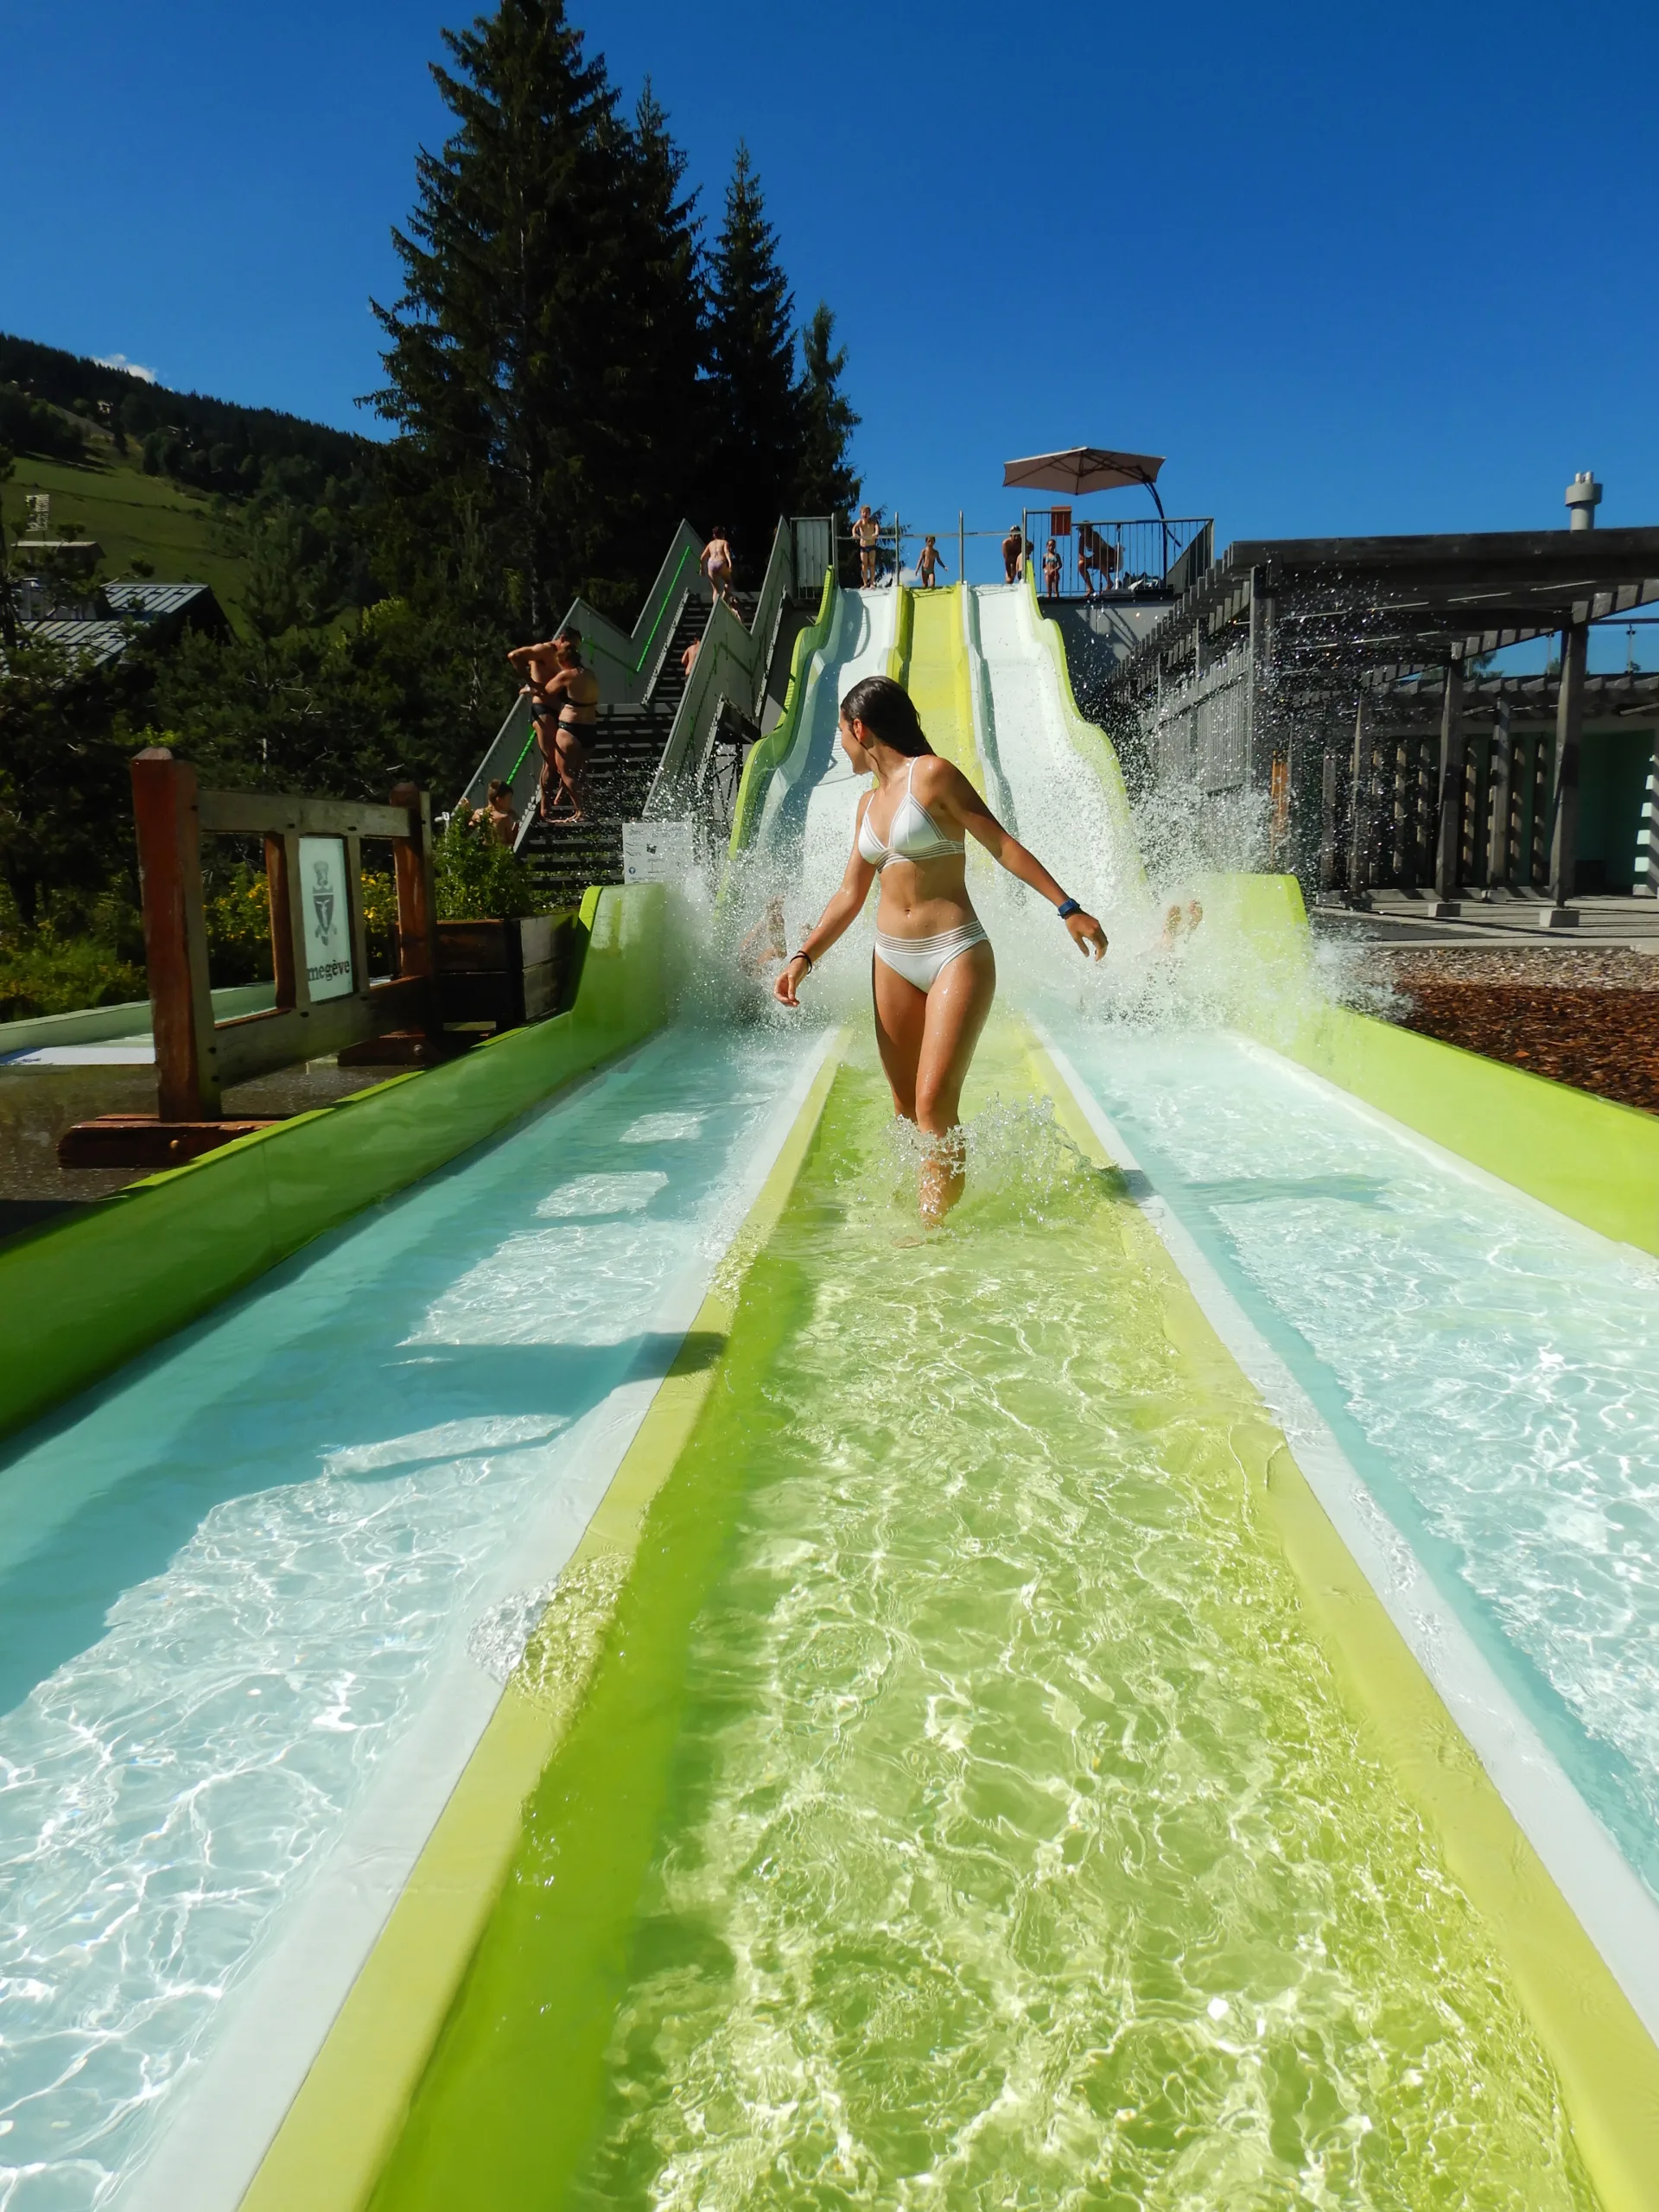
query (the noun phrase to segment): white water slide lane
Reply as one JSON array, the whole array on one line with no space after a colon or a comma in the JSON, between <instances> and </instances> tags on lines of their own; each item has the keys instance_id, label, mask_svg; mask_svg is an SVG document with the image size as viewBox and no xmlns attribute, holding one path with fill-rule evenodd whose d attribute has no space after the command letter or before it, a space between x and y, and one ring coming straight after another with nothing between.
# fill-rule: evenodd
<instances>
[{"instance_id":1,"label":"white water slide lane","mask_svg":"<svg viewBox=\"0 0 1659 2212\"><path fill-rule=\"evenodd\" d=\"M1112 928L1131 909L1138 912L1147 905L1140 859L1126 810L1103 786L1098 769L1081 754L1068 733L1069 711L1052 655L1040 636L1027 588L1023 585L973 588L964 611L969 652L982 655L990 709L975 734L987 774L987 798L1005 810L1008 826L1064 880L1066 889Z\"/></svg>"},{"instance_id":2,"label":"white water slide lane","mask_svg":"<svg viewBox=\"0 0 1659 2212\"><path fill-rule=\"evenodd\" d=\"M764 803L757 839L761 872L785 892L791 929L815 918L840 880L851 844L858 798L863 785L836 745L840 700L850 686L868 676L887 674L896 636L899 594L890 588L839 592L834 627L824 645L812 655L797 742L776 770Z\"/></svg>"}]
</instances>

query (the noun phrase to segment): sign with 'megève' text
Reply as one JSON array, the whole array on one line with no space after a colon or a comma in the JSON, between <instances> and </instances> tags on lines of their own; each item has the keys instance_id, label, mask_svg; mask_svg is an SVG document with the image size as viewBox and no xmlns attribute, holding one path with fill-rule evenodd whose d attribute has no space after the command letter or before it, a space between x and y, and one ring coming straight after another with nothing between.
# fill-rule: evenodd
<instances>
[{"instance_id":1,"label":"sign with 'meg\u00e8ve' text","mask_svg":"<svg viewBox=\"0 0 1659 2212\"><path fill-rule=\"evenodd\" d=\"M313 1001L347 995L354 988L345 839L312 836L299 839L299 881L293 893L301 902L308 988Z\"/></svg>"}]
</instances>

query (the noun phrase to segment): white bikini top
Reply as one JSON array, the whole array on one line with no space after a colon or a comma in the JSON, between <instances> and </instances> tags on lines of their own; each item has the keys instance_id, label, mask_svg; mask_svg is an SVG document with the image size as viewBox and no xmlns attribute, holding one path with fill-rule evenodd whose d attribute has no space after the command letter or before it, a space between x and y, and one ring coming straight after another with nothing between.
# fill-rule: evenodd
<instances>
[{"instance_id":1,"label":"white bikini top","mask_svg":"<svg viewBox=\"0 0 1659 2212\"><path fill-rule=\"evenodd\" d=\"M879 872L893 859L918 862L965 855L965 842L951 841L944 836L924 805L913 797L911 788L914 765L912 759L906 779L906 791L893 816L888 841L884 843L871 824L868 808L860 826L857 841L860 855Z\"/></svg>"}]
</instances>

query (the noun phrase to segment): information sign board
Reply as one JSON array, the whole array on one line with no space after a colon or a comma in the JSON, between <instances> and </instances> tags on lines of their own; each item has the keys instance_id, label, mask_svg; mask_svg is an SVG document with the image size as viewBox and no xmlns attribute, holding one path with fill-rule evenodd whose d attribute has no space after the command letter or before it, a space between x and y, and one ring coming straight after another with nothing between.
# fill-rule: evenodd
<instances>
[{"instance_id":1,"label":"information sign board","mask_svg":"<svg viewBox=\"0 0 1659 2212\"><path fill-rule=\"evenodd\" d=\"M629 823L623 825L624 883L683 882L694 871L692 823L688 820L666 820L646 823Z\"/></svg>"},{"instance_id":2,"label":"information sign board","mask_svg":"<svg viewBox=\"0 0 1659 2212\"><path fill-rule=\"evenodd\" d=\"M345 839L338 837L303 836L299 839L300 894L309 997L315 1001L347 995L354 988Z\"/></svg>"}]
</instances>

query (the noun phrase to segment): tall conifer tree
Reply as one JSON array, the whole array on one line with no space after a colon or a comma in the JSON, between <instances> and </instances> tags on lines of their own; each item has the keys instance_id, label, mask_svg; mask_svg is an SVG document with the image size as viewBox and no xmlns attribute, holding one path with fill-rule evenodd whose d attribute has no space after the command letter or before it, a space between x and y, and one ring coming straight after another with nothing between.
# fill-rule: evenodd
<instances>
[{"instance_id":1,"label":"tall conifer tree","mask_svg":"<svg viewBox=\"0 0 1659 2212\"><path fill-rule=\"evenodd\" d=\"M801 335L805 374L802 397L803 431L793 511L803 513L846 512L860 500L860 480L852 469L849 451L851 435L860 420L839 387L847 359L845 347L833 351L834 316L827 303L821 301Z\"/></svg>"},{"instance_id":2,"label":"tall conifer tree","mask_svg":"<svg viewBox=\"0 0 1659 2212\"><path fill-rule=\"evenodd\" d=\"M690 392L697 367L695 293L688 315L674 308L674 289L696 248L675 153L658 110L646 108L639 136L620 119L601 59L588 60L559 0L501 0L494 13L443 39L454 66L433 73L457 126L440 154L418 156L416 204L405 232L393 232L405 280L403 298L378 312L387 335L387 385L376 404L404 432L387 466L404 582L450 597L462 584L446 553L467 512L485 540L481 569L499 618L538 631L560 615L574 591L588 588L631 617L643 574L654 570L662 512L676 505L674 486L660 490L652 426L672 388Z\"/></svg>"},{"instance_id":3,"label":"tall conifer tree","mask_svg":"<svg viewBox=\"0 0 1659 2212\"><path fill-rule=\"evenodd\" d=\"M612 276L617 315L626 341L620 346L607 415L613 428L612 507L627 533L614 543L609 595L629 620L660 559L664 543L681 518L696 513L705 472L704 300L696 194L683 188L687 159L669 134L666 118L647 80L636 110L632 131L616 154L615 179L630 242Z\"/></svg>"},{"instance_id":4,"label":"tall conifer tree","mask_svg":"<svg viewBox=\"0 0 1659 2212\"><path fill-rule=\"evenodd\" d=\"M746 146L740 143L714 256L709 337L711 464L710 518L728 524L743 570L752 584L759 582L777 519L789 505L799 475L804 427L804 398L796 372L793 299L778 258L776 233L765 214L760 187Z\"/></svg>"}]
</instances>

